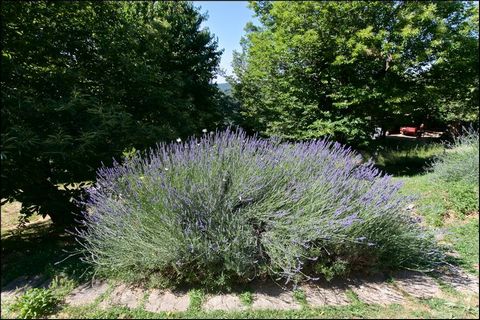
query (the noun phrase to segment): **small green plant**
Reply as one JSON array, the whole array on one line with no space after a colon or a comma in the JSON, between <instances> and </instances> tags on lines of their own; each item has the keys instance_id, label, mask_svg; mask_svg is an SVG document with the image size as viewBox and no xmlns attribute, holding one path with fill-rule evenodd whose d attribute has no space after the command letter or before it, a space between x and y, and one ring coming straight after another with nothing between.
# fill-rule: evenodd
<instances>
[{"instance_id":1,"label":"small green plant","mask_svg":"<svg viewBox=\"0 0 480 320\"><path fill-rule=\"evenodd\" d=\"M386 280L384 281L388 284L392 284L391 285L395 283L395 279L390 275L388 275Z\"/></svg>"},{"instance_id":2,"label":"small green plant","mask_svg":"<svg viewBox=\"0 0 480 320\"><path fill-rule=\"evenodd\" d=\"M362 304L362 302L358 297L358 296L355 292L350 289L347 289L345 293L347 297L351 302L351 303L355 305Z\"/></svg>"},{"instance_id":3,"label":"small green plant","mask_svg":"<svg viewBox=\"0 0 480 320\"><path fill-rule=\"evenodd\" d=\"M252 305L253 303L253 296L252 292L248 291L245 291L239 295L240 300L242 304L248 307Z\"/></svg>"},{"instance_id":4,"label":"small green plant","mask_svg":"<svg viewBox=\"0 0 480 320\"><path fill-rule=\"evenodd\" d=\"M56 275L54 276L49 288L54 294L57 298L61 299L66 296L69 292L73 290L77 284L77 282L71 279L70 279L63 274L59 274L61 275Z\"/></svg>"},{"instance_id":5,"label":"small green plant","mask_svg":"<svg viewBox=\"0 0 480 320\"><path fill-rule=\"evenodd\" d=\"M316 272L323 275L327 281L331 281L335 276L343 276L347 274L348 270L348 263L344 261L340 260L336 260L338 261L334 261L331 265L327 265L322 263L317 263L314 268Z\"/></svg>"},{"instance_id":6,"label":"small green plant","mask_svg":"<svg viewBox=\"0 0 480 320\"><path fill-rule=\"evenodd\" d=\"M197 312L201 310L201 307L205 298L205 294L203 290L197 289L193 289L189 291L190 302L188 310L191 311Z\"/></svg>"},{"instance_id":7,"label":"small green plant","mask_svg":"<svg viewBox=\"0 0 480 320\"><path fill-rule=\"evenodd\" d=\"M304 307L307 307L307 304L306 295L304 291L300 289L297 289L293 291L293 296L296 301L301 305Z\"/></svg>"},{"instance_id":8,"label":"small green plant","mask_svg":"<svg viewBox=\"0 0 480 320\"><path fill-rule=\"evenodd\" d=\"M123 158L127 161L128 160L132 159L137 154L137 150L133 147L129 149L125 149L122 153Z\"/></svg>"},{"instance_id":9,"label":"small green plant","mask_svg":"<svg viewBox=\"0 0 480 320\"><path fill-rule=\"evenodd\" d=\"M33 288L26 291L23 295L18 298L12 306L12 310L18 313L19 318L29 319L31 318L35 318L47 315L53 311L55 306L58 302L58 300L50 289Z\"/></svg>"}]
</instances>

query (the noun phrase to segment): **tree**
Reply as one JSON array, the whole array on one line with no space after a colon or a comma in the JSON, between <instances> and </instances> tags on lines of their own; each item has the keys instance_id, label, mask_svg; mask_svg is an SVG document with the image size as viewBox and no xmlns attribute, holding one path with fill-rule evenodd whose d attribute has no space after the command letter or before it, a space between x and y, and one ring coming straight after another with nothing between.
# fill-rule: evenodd
<instances>
[{"instance_id":1,"label":"tree","mask_svg":"<svg viewBox=\"0 0 480 320\"><path fill-rule=\"evenodd\" d=\"M73 200L81 194L82 188L72 189L70 183L94 179L96 170L103 162L107 165L127 148L144 149L161 140L184 137L221 121L221 112L214 103L218 90L210 81L217 69L220 55L211 34L199 26L205 18L188 2L29 2L3 1L1 10L2 30L2 71L1 75L2 95L1 126L1 198L8 201L17 200L22 202L21 212L27 216L35 212L50 216L55 223L66 224L72 222L74 215L69 213L79 211Z\"/></svg>"},{"instance_id":2,"label":"tree","mask_svg":"<svg viewBox=\"0 0 480 320\"><path fill-rule=\"evenodd\" d=\"M411 122L419 124L426 120L445 120L444 111L453 104L473 116L478 105L478 94L472 89L478 85L478 26L473 23L478 6L465 2L413 2L401 1L379 2L283 2L253 1L249 3L262 25L247 24L246 35L242 41L242 52L235 53L233 65L235 76L231 79L234 95L242 104L242 112L257 130L267 135L277 135L293 139L314 138L332 134L337 140L354 144L365 143L376 126L385 128ZM454 68L456 80L454 90L447 89L449 73Z\"/></svg>"}]
</instances>

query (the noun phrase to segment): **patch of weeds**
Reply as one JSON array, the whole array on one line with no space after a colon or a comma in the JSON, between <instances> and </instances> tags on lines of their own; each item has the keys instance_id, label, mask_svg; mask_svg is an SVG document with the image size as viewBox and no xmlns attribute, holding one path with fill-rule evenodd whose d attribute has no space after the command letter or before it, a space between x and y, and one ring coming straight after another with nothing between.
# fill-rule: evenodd
<instances>
[{"instance_id":1,"label":"patch of weeds","mask_svg":"<svg viewBox=\"0 0 480 320\"><path fill-rule=\"evenodd\" d=\"M444 146L438 143L429 143L413 141L384 141L383 145L378 145L368 152L364 153L366 158L367 158L372 156L377 166L388 173L394 175L402 175L409 176L416 175L424 171L425 167L438 155L444 151Z\"/></svg>"},{"instance_id":2,"label":"patch of weeds","mask_svg":"<svg viewBox=\"0 0 480 320\"><path fill-rule=\"evenodd\" d=\"M450 232L446 238L450 242L452 243L454 248L460 255L458 262L465 270L478 275L479 271L478 269L479 259L479 222L478 217L464 224L455 226L449 229Z\"/></svg>"},{"instance_id":3,"label":"patch of weeds","mask_svg":"<svg viewBox=\"0 0 480 320\"><path fill-rule=\"evenodd\" d=\"M253 304L253 299L254 301L253 295L251 291L245 291L239 295L239 298L241 302L244 306L249 307Z\"/></svg>"},{"instance_id":4,"label":"patch of weeds","mask_svg":"<svg viewBox=\"0 0 480 320\"><path fill-rule=\"evenodd\" d=\"M28 319L42 317L47 315L53 312L55 308L59 301L55 296L53 292L49 289L33 288L28 290L22 295L18 297L11 307L11 310L17 313L19 318L26 318Z\"/></svg>"},{"instance_id":5,"label":"patch of weeds","mask_svg":"<svg viewBox=\"0 0 480 320\"><path fill-rule=\"evenodd\" d=\"M180 312L162 312L154 313L143 310L135 309L129 309L125 307L112 307L105 310L100 310L95 308L83 307L69 307L67 314L72 318L93 318L116 319L120 318L143 319L154 319L165 318L182 319L186 318L207 319L307 319L314 318L329 319L370 318L383 319L398 318L402 319L411 318L478 318L478 307L468 307L461 305L452 309L452 304L446 304L442 299L433 299L429 300L422 300L421 305L415 305L407 308L403 305L395 304L384 306L359 303L342 306L327 306L319 308L304 308L297 310L257 310L229 311L216 310L212 311Z\"/></svg>"},{"instance_id":6,"label":"patch of weeds","mask_svg":"<svg viewBox=\"0 0 480 320\"><path fill-rule=\"evenodd\" d=\"M448 197L447 201L448 209L450 209L457 213L462 217L471 212L478 211L479 193L478 186L473 186L463 182L450 182L445 184L448 191Z\"/></svg>"},{"instance_id":7,"label":"patch of weeds","mask_svg":"<svg viewBox=\"0 0 480 320\"><path fill-rule=\"evenodd\" d=\"M316 272L323 275L328 282L332 280L334 277L339 276L344 276L347 272L348 268L348 264L346 261L338 260L337 260L330 264L332 265L327 265L323 263L316 263L314 267L315 271Z\"/></svg>"},{"instance_id":8,"label":"patch of weeds","mask_svg":"<svg viewBox=\"0 0 480 320\"><path fill-rule=\"evenodd\" d=\"M457 296L460 294L453 286L437 277L435 277L435 279L441 289L444 293L446 293L451 296Z\"/></svg>"},{"instance_id":9,"label":"patch of weeds","mask_svg":"<svg viewBox=\"0 0 480 320\"><path fill-rule=\"evenodd\" d=\"M447 192L432 183L429 174L422 175L407 177L399 177L393 179L402 181L403 185L400 191L402 194L409 195L413 195L416 197L415 204L416 205L414 211L426 219L427 224L438 227L443 226L443 217L447 210L447 204L446 200L448 196Z\"/></svg>"},{"instance_id":10,"label":"patch of weeds","mask_svg":"<svg viewBox=\"0 0 480 320\"><path fill-rule=\"evenodd\" d=\"M349 289L345 291L345 293L347 297L351 302L353 305L357 305L364 304L358 297L358 295L350 289Z\"/></svg>"},{"instance_id":11,"label":"patch of weeds","mask_svg":"<svg viewBox=\"0 0 480 320\"><path fill-rule=\"evenodd\" d=\"M109 281L108 283L108 287L106 291L98 296L94 301L92 304L92 306L96 307L97 306L103 301L109 297L115 288L115 282L113 281Z\"/></svg>"},{"instance_id":12,"label":"patch of weeds","mask_svg":"<svg viewBox=\"0 0 480 320\"><path fill-rule=\"evenodd\" d=\"M424 302L433 312L433 316L439 318L447 319L452 318L478 318L479 312L478 305L477 307L465 305L459 301L454 302L452 301L447 301L443 299L437 298L425 299Z\"/></svg>"},{"instance_id":13,"label":"patch of weeds","mask_svg":"<svg viewBox=\"0 0 480 320\"><path fill-rule=\"evenodd\" d=\"M62 275L58 275L53 277L53 279L49 287L58 299L62 299L67 295L75 288L78 283L74 280L69 278Z\"/></svg>"},{"instance_id":14,"label":"patch of weeds","mask_svg":"<svg viewBox=\"0 0 480 320\"><path fill-rule=\"evenodd\" d=\"M124 318L131 319L149 319L168 318L172 318L173 313L166 312L158 313L154 313L139 309L140 308L130 309L124 306L116 306L110 307L104 310L96 308L87 307L83 306L84 307L70 307L64 311L68 314L69 318L78 319L120 319Z\"/></svg>"},{"instance_id":15,"label":"patch of weeds","mask_svg":"<svg viewBox=\"0 0 480 320\"><path fill-rule=\"evenodd\" d=\"M308 302L307 304L306 296L305 292L301 289L297 289L293 291L293 296L294 298L303 308L308 307Z\"/></svg>"},{"instance_id":16,"label":"patch of weeds","mask_svg":"<svg viewBox=\"0 0 480 320\"><path fill-rule=\"evenodd\" d=\"M149 291L145 291L141 299L139 304L138 309L144 309L146 303L150 295L150 292Z\"/></svg>"},{"instance_id":17,"label":"patch of weeds","mask_svg":"<svg viewBox=\"0 0 480 320\"><path fill-rule=\"evenodd\" d=\"M189 295L190 301L188 309L190 311L196 312L200 311L203 303L205 299L205 293L203 290L199 289L193 289L189 291Z\"/></svg>"}]
</instances>

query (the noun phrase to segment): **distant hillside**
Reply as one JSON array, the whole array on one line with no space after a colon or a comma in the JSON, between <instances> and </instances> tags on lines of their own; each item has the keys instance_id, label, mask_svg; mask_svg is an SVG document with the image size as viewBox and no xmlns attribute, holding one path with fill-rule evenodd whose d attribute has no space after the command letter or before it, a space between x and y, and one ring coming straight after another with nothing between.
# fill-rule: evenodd
<instances>
[{"instance_id":1,"label":"distant hillside","mask_svg":"<svg viewBox=\"0 0 480 320\"><path fill-rule=\"evenodd\" d=\"M217 83L217 85L220 91L221 91L226 94L230 94L231 92L231 85L228 83Z\"/></svg>"}]
</instances>

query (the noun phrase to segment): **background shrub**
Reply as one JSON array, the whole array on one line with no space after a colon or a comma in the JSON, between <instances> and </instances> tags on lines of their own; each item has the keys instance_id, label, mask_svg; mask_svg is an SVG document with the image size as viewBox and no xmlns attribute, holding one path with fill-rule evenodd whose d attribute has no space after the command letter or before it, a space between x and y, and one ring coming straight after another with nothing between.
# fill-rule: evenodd
<instances>
[{"instance_id":1,"label":"background shrub","mask_svg":"<svg viewBox=\"0 0 480 320\"><path fill-rule=\"evenodd\" d=\"M401 184L384 175L370 163L361 163L361 157L349 148L326 140L297 143L284 143L275 139L266 140L247 136L242 130L229 130L191 139L185 143L160 144L142 156L138 153L121 164L99 170L96 185L90 189L84 228L78 232L88 262L101 274L134 280L157 278L173 281L224 286L233 281L247 281L256 276L274 275L287 281L313 278L323 274L329 277L336 272L345 274L354 269L400 267L425 267L442 261L442 256L430 234L421 228L417 221L404 213L404 208L410 199L398 193Z\"/></svg>"}]
</instances>

